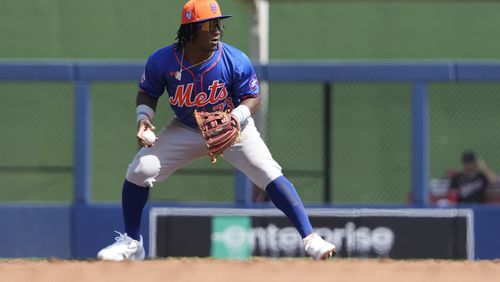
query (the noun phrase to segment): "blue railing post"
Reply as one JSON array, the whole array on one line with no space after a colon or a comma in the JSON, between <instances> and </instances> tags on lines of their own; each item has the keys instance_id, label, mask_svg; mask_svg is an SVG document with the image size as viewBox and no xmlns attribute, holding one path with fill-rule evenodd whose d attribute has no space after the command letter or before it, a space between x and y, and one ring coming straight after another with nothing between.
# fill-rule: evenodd
<instances>
[{"instance_id":1,"label":"blue railing post","mask_svg":"<svg viewBox=\"0 0 500 282\"><path fill-rule=\"evenodd\" d=\"M89 202L91 197L91 99L89 82L85 80L75 80L75 89L74 110L75 114L74 119L74 126L75 130L74 135L74 202L80 204L85 204Z\"/></svg>"},{"instance_id":2,"label":"blue railing post","mask_svg":"<svg viewBox=\"0 0 500 282\"><path fill-rule=\"evenodd\" d=\"M323 132L323 156L324 154L323 165L324 182L323 193L323 204L331 204L332 200L332 192L331 194L332 186L332 174L331 176L332 168L332 154L333 140L332 135L333 116L331 106L331 102L333 99L333 91L332 86L330 82L323 84Z\"/></svg>"},{"instance_id":3,"label":"blue railing post","mask_svg":"<svg viewBox=\"0 0 500 282\"><path fill-rule=\"evenodd\" d=\"M427 85L423 82L417 82L413 85L412 98L412 188L413 202L415 206L424 206L428 204L428 191L427 187L428 183L429 161L429 144L428 140L429 136L428 98Z\"/></svg>"},{"instance_id":4,"label":"blue railing post","mask_svg":"<svg viewBox=\"0 0 500 282\"><path fill-rule=\"evenodd\" d=\"M235 174L235 198L236 204L243 205L248 205L252 203L253 202L252 195L253 184L252 183L246 175L242 172L236 169Z\"/></svg>"}]
</instances>

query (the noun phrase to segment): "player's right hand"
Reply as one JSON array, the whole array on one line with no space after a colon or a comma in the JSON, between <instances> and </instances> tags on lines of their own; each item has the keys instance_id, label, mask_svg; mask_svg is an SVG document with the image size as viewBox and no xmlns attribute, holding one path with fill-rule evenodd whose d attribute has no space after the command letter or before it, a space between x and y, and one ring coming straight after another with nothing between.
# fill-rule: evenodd
<instances>
[{"instance_id":1,"label":"player's right hand","mask_svg":"<svg viewBox=\"0 0 500 282\"><path fill-rule=\"evenodd\" d=\"M143 132L149 129L153 131L156 130L156 129L150 121L146 119L143 119L139 121L137 127L138 127L137 131L137 135L136 135L138 142L141 146L147 147L151 147L154 145L148 145L145 141L142 136Z\"/></svg>"}]
</instances>

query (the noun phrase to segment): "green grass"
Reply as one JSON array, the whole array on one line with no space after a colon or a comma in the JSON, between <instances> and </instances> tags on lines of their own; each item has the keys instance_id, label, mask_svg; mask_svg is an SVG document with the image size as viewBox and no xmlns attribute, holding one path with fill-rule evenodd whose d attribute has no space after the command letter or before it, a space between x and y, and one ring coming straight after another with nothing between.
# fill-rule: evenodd
<instances>
[{"instance_id":1,"label":"green grass","mask_svg":"<svg viewBox=\"0 0 500 282\"><path fill-rule=\"evenodd\" d=\"M1 127L4 132L0 141L0 166L4 169L0 169L0 201L69 201L72 197L72 173L61 172L59 168L70 172L73 161L73 92L72 85L68 83L36 82L10 83L0 82L0 119ZM47 172L41 173L41 169Z\"/></svg>"},{"instance_id":2,"label":"green grass","mask_svg":"<svg viewBox=\"0 0 500 282\"><path fill-rule=\"evenodd\" d=\"M270 58L275 59L394 59L465 58L500 59L500 18L498 12L500 4L496 1L417 1L270 1ZM27 1L3 1L0 13L0 33L3 40L0 46L0 56L4 58L21 58L144 59L153 51L174 41L184 1L149 0L147 5L129 0L126 5L117 0L103 2L98 0L70 1L44 0L35 4ZM222 11L234 16L225 21L224 39L247 53L250 48L250 6L241 1L219 0ZM92 15L92 20L88 21L88 15Z\"/></svg>"}]
</instances>

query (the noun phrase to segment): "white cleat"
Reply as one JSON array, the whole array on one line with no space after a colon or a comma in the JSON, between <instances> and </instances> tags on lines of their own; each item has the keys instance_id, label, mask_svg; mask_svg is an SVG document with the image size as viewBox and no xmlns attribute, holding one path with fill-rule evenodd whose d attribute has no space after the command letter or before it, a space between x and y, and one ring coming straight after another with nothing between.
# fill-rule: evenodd
<instances>
[{"instance_id":1,"label":"white cleat","mask_svg":"<svg viewBox=\"0 0 500 282\"><path fill-rule=\"evenodd\" d=\"M323 239L317 233L312 233L302 240L305 246L305 250L313 259L318 260L324 260L332 258L336 252L336 246L328 242Z\"/></svg>"},{"instance_id":2,"label":"white cleat","mask_svg":"<svg viewBox=\"0 0 500 282\"><path fill-rule=\"evenodd\" d=\"M116 242L99 251L97 257L99 260L114 261L133 260L140 261L144 260L145 256L145 250L144 250L142 237L141 235L140 241L135 240L125 234L114 231L120 235L115 238Z\"/></svg>"}]
</instances>

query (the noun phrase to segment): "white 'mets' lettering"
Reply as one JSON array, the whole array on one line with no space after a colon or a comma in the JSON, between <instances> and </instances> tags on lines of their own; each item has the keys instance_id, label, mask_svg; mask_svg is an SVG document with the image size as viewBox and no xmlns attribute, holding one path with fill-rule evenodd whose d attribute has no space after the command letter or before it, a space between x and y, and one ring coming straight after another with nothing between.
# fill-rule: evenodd
<instances>
[{"instance_id":1,"label":"white 'mets' lettering","mask_svg":"<svg viewBox=\"0 0 500 282\"><path fill-rule=\"evenodd\" d=\"M178 85L175 92L174 96L169 98L170 104L175 105L181 107L195 107L193 106L202 107L208 104L214 104L227 98L228 97L228 93L224 83L219 83L219 80L214 80L210 86L208 87L209 93L201 92L192 97L193 87L194 89L194 83L189 83L185 88L185 85Z\"/></svg>"},{"instance_id":2,"label":"white 'mets' lettering","mask_svg":"<svg viewBox=\"0 0 500 282\"><path fill-rule=\"evenodd\" d=\"M190 101L190 98L194 84L190 82L187 86L186 90L184 92L184 85L178 85L176 89L175 95L174 97L170 97L169 100L170 104L174 105L178 105L180 107L185 107L183 106L191 107L195 105Z\"/></svg>"}]
</instances>

